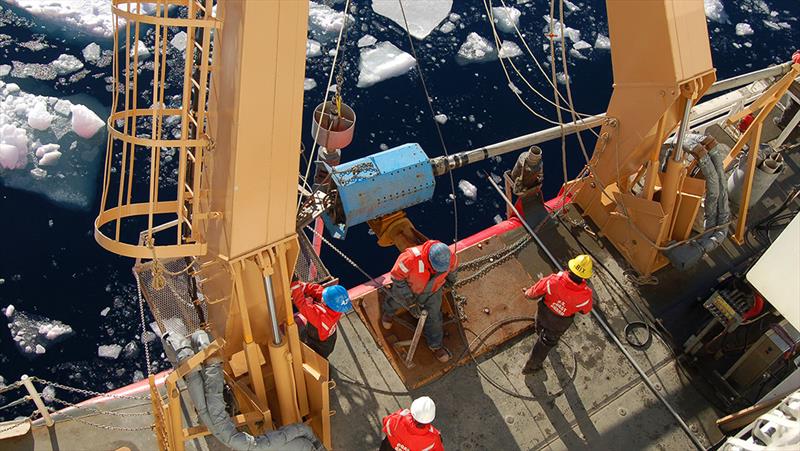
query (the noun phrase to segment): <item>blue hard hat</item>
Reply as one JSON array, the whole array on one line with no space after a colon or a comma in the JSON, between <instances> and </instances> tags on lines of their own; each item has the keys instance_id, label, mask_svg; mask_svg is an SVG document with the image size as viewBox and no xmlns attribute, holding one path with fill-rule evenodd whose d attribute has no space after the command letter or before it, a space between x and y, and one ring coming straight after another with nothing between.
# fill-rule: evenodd
<instances>
[{"instance_id":1,"label":"blue hard hat","mask_svg":"<svg viewBox=\"0 0 800 451\"><path fill-rule=\"evenodd\" d=\"M450 268L451 254L449 247L440 242L431 245L428 256L429 262L433 269L438 272L442 272L446 271Z\"/></svg>"},{"instance_id":2,"label":"blue hard hat","mask_svg":"<svg viewBox=\"0 0 800 451\"><path fill-rule=\"evenodd\" d=\"M340 285L335 285L324 288L322 295L323 302L332 310L338 312L346 312L352 308L352 304L346 289Z\"/></svg>"}]
</instances>

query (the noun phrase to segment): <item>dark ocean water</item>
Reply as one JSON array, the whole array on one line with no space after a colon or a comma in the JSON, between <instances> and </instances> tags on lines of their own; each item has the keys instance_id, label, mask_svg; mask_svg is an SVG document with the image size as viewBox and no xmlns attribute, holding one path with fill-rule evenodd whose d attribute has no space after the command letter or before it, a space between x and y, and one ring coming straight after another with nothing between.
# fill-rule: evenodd
<instances>
[{"instance_id":1,"label":"dark ocean water","mask_svg":"<svg viewBox=\"0 0 800 451\"><path fill-rule=\"evenodd\" d=\"M19 309L68 323L77 333L33 360L18 352L6 327L0 328L0 375L10 382L27 373L69 384L102 391L132 382L136 370L146 373L144 358L109 360L97 358L97 345L137 341L140 329L130 260L103 251L92 238L92 224L97 211L105 137L101 135L81 144L80 150L64 157L72 168L61 182L36 182L23 171L0 173L0 279L0 308L12 303ZM498 62L459 66L453 58L467 34L473 31L488 39L491 35L480 0L456 0L453 11L462 17L450 35L435 31L416 46L435 108L450 118L441 128L450 153L507 139L549 126L531 115L510 91ZM350 29L348 44L343 51L345 66L344 98L359 114L355 140L343 153L344 162L407 142L419 142L431 158L443 154L415 71L365 89L355 87L358 74L357 39L367 33L411 52L404 33L387 19L373 13L365 0L354 1L356 22ZM792 0L725 1L728 23L709 22L713 56L719 79L787 60L800 41L800 2ZM50 62L63 52L77 56L88 43L97 42L104 49L111 49L111 40L95 37L30 15L0 0L0 64ZM458 238L465 237L493 224L493 217L505 209L479 170L500 174L511 166L515 157L507 156L456 171L454 180L466 179L478 188L478 198L473 203L458 192ZM611 94L610 53L605 50L584 51L587 60L569 60L576 109L590 114L604 111ZM6 76L2 81L18 83L23 91L69 99L88 106L103 118L110 110L110 96L103 78L112 74L110 65L76 81L21 79ZM455 235L449 179L440 178L433 201L406 210L419 230L431 237L450 242ZM375 276L389 269L397 251L377 247L365 224L351 229L346 240L335 243ZM582 39L594 45L597 32L608 35L604 1L576 2L581 9L566 16L565 24L582 32ZM335 44L326 43L321 57L309 59L306 77L314 78L319 86L305 93L303 142L308 150L313 142L308 126L311 109L321 102L331 60L327 53ZM545 61L543 27L548 2L536 1L517 6L523 13L520 26L538 57ZM560 143L545 144L546 195L555 195L562 183ZM364 277L327 248L322 255L332 272L348 286L364 281ZM553 93L530 61L521 56L514 61L524 69L530 81L547 95ZM567 140L570 175L574 176L584 164L575 140ZM529 92L523 94L533 107L554 118L553 110ZM749 22L756 34L736 37L734 27L737 22ZM21 44L35 39L50 46L36 52ZM791 29L772 30L764 21L790 23ZM105 318L98 313L106 307L112 308ZM590 149L595 142L586 134ZM155 357L162 352L156 344ZM515 85L526 91L517 79Z\"/></svg>"}]
</instances>

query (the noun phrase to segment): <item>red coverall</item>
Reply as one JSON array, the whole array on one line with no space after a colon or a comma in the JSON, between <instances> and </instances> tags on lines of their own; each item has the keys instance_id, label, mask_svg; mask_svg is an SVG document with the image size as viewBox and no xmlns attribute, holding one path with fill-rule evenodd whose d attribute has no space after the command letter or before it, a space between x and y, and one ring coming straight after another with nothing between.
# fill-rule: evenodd
<instances>
[{"instance_id":1,"label":"red coverall","mask_svg":"<svg viewBox=\"0 0 800 451\"><path fill-rule=\"evenodd\" d=\"M337 323L343 313L333 311L324 304L322 297L323 287L317 284L294 281L291 286L291 293L294 305L298 309L301 326L301 339L305 343L322 357L327 358L333 350L336 340Z\"/></svg>"},{"instance_id":2,"label":"red coverall","mask_svg":"<svg viewBox=\"0 0 800 451\"><path fill-rule=\"evenodd\" d=\"M538 307L536 327L539 337L532 350L529 365L540 366L551 349L556 346L560 338L573 322L575 313L580 312L587 315L592 309L592 290L585 281L579 284L574 282L566 271L562 271L543 278L525 292L525 296L530 299L543 298L543 303L546 308Z\"/></svg>"},{"instance_id":3,"label":"red coverall","mask_svg":"<svg viewBox=\"0 0 800 451\"><path fill-rule=\"evenodd\" d=\"M446 282L455 283L457 276L453 271L458 267L458 260L455 254L451 254L450 266L447 271L438 273L430 266L428 255L431 247L439 242L435 240L429 240L421 245L408 248L401 253L392 269L390 275L393 283L391 295L384 298L383 312L393 315L397 309L406 307L415 302L421 307L428 311L428 316L424 326L423 332L429 347L433 349L442 348L443 332L441 306L442 300L442 288Z\"/></svg>"},{"instance_id":4,"label":"red coverall","mask_svg":"<svg viewBox=\"0 0 800 451\"><path fill-rule=\"evenodd\" d=\"M383 418L383 431L386 436L381 445L381 450L410 451L444 451L440 433L436 428L429 424L418 427L411 414L408 409L402 409Z\"/></svg>"}]
</instances>

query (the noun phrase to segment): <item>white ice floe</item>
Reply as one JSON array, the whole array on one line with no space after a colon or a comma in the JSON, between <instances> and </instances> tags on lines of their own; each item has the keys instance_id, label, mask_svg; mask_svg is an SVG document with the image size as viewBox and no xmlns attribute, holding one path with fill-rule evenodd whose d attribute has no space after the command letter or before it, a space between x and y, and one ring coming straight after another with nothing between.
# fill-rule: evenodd
<instances>
[{"instance_id":1,"label":"white ice floe","mask_svg":"<svg viewBox=\"0 0 800 451\"><path fill-rule=\"evenodd\" d=\"M317 86L317 84L315 80L311 78L305 78L304 83L304 90L307 91L313 89Z\"/></svg>"},{"instance_id":2,"label":"white ice floe","mask_svg":"<svg viewBox=\"0 0 800 451\"><path fill-rule=\"evenodd\" d=\"M564 2L564 6L566 7L569 12L574 12L580 10L580 7L574 3L569 1L570 0L565 0Z\"/></svg>"},{"instance_id":3,"label":"white ice floe","mask_svg":"<svg viewBox=\"0 0 800 451\"><path fill-rule=\"evenodd\" d=\"M373 45L376 44L377 40L374 36L367 34L363 36L357 41L357 45L359 48L364 47L368 47Z\"/></svg>"},{"instance_id":4,"label":"white ice floe","mask_svg":"<svg viewBox=\"0 0 800 451\"><path fill-rule=\"evenodd\" d=\"M448 121L448 116L444 114L436 114L434 117L434 118L438 123L443 125L444 124Z\"/></svg>"},{"instance_id":5,"label":"white ice floe","mask_svg":"<svg viewBox=\"0 0 800 451\"><path fill-rule=\"evenodd\" d=\"M499 224L504 221L503 220L502 216L501 216L498 214L493 217L493 222L494 220L495 224Z\"/></svg>"},{"instance_id":6,"label":"white ice floe","mask_svg":"<svg viewBox=\"0 0 800 451\"><path fill-rule=\"evenodd\" d=\"M98 356L103 358L112 359L117 359L122 350L121 346L117 344L113 344L109 345L100 345L98 348Z\"/></svg>"},{"instance_id":7,"label":"white ice floe","mask_svg":"<svg viewBox=\"0 0 800 451\"><path fill-rule=\"evenodd\" d=\"M54 116L47 111L47 107L44 101L41 101L36 103L34 107L27 111L27 122L30 127L36 130L42 131L50 128Z\"/></svg>"},{"instance_id":8,"label":"white ice floe","mask_svg":"<svg viewBox=\"0 0 800 451\"><path fill-rule=\"evenodd\" d=\"M728 23L728 16L724 9L723 1L719 0L704 0L704 4L705 14L708 19L715 22L722 23Z\"/></svg>"},{"instance_id":9,"label":"white ice floe","mask_svg":"<svg viewBox=\"0 0 800 451\"><path fill-rule=\"evenodd\" d=\"M176 34L175 34L173 38L171 39L170 44L175 48L180 51L186 50L187 40L187 36L186 32L182 31Z\"/></svg>"},{"instance_id":10,"label":"white ice floe","mask_svg":"<svg viewBox=\"0 0 800 451\"><path fill-rule=\"evenodd\" d=\"M578 50L582 50L592 48L592 45L585 41L581 40L573 44L573 49Z\"/></svg>"},{"instance_id":11,"label":"white ice floe","mask_svg":"<svg viewBox=\"0 0 800 451\"><path fill-rule=\"evenodd\" d=\"M746 23L737 23L735 27L735 31L736 35L741 36L745 36L754 34L754 32L750 24Z\"/></svg>"},{"instance_id":12,"label":"white ice floe","mask_svg":"<svg viewBox=\"0 0 800 451\"><path fill-rule=\"evenodd\" d=\"M45 317L16 310L13 305L9 305L4 311L9 321L8 327L12 338L21 352L30 358L46 353L48 347L65 339L75 333L71 327L59 321L50 319Z\"/></svg>"},{"instance_id":13,"label":"white ice floe","mask_svg":"<svg viewBox=\"0 0 800 451\"><path fill-rule=\"evenodd\" d=\"M512 41L502 41L500 49L498 56L501 58L511 58L516 57L522 55L522 51L516 43Z\"/></svg>"},{"instance_id":14,"label":"white ice floe","mask_svg":"<svg viewBox=\"0 0 800 451\"><path fill-rule=\"evenodd\" d=\"M353 21L354 19L351 15L335 10L329 6L310 1L309 4L309 33L317 40L321 42L326 42L336 39L346 20Z\"/></svg>"},{"instance_id":15,"label":"white ice floe","mask_svg":"<svg viewBox=\"0 0 800 451\"><path fill-rule=\"evenodd\" d=\"M497 28L506 33L515 33L515 28L519 29L519 20L521 13L519 10L513 7L506 7L502 6L500 7L492 7L492 14Z\"/></svg>"},{"instance_id":16,"label":"white ice floe","mask_svg":"<svg viewBox=\"0 0 800 451\"><path fill-rule=\"evenodd\" d=\"M389 42L380 42L373 48L362 48L360 53L359 72L357 87L366 88L384 80L405 74L415 66L416 60L409 54L401 50Z\"/></svg>"},{"instance_id":17,"label":"white ice floe","mask_svg":"<svg viewBox=\"0 0 800 451\"><path fill-rule=\"evenodd\" d=\"M569 77L562 72L557 72L556 77L556 79L559 84L566 85L569 79Z\"/></svg>"},{"instance_id":18,"label":"white ice floe","mask_svg":"<svg viewBox=\"0 0 800 451\"><path fill-rule=\"evenodd\" d=\"M322 48L320 43L312 39L308 39L306 49L306 57L309 58L317 57L322 55Z\"/></svg>"},{"instance_id":19,"label":"white ice floe","mask_svg":"<svg viewBox=\"0 0 800 451\"><path fill-rule=\"evenodd\" d=\"M87 139L93 137L105 124L103 120L88 108L82 105L73 105L71 109L72 117L72 128L75 133L83 138Z\"/></svg>"},{"instance_id":20,"label":"white ice floe","mask_svg":"<svg viewBox=\"0 0 800 451\"><path fill-rule=\"evenodd\" d=\"M135 48L131 48L130 52L130 56L132 57L137 54L140 59L150 56L151 52L147 47L145 43L139 40Z\"/></svg>"},{"instance_id":21,"label":"white ice floe","mask_svg":"<svg viewBox=\"0 0 800 451\"><path fill-rule=\"evenodd\" d=\"M610 39L606 36L598 33L594 46L594 48L598 49L602 49L606 50L610 49L611 45Z\"/></svg>"},{"instance_id":22,"label":"white ice floe","mask_svg":"<svg viewBox=\"0 0 800 451\"><path fill-rule=\"evenodd\" d=\"M95 62L100 59L101 54L101 50L100 46L96 43L91 43L85 47L82 51L83 56L85 61L90 62Z\"/></svg>"},{"instance_id":23,"label":"white ice floe","mask_svg":"<svg viewBox=\"0 0 800 451\"><path fill-rule=\"evenodd\" d=\"M453 22L447 21L439 28L439 31L446 34L451 33L456 27L456 26Z\"/></svg>"},{"instance_id":24,"label":"white ice floe","mask_svg":"<svg viewBox=\"0 0 800 451\"><path fill-rule=\"evenodd\" d=\"M460 47L456 56L456 59L459 64L481 63L493 60L497 58L497 51L489 41L472 31L467 37L465 41Z\"/></svg>"},{"instance_id":25,"label":"white ice floe","mask_svg":"<svg viewBox=\"0 0 800 451\"><path fill-rule=\"evenodd\" d=\"M62 22L68 25L72 28L76 28L85 32L97 35L110 36L113 32L114 27L112 17L110 2L105 0L11 0L9 1L28 11L33 15L40 16L53 21Z\"/></svg>"},{"instance_id":26,"label":"white ice floe","mask_svg":"<svg viewBox=\"0 0 800 451\"><path fill-rule=\"evenodd\" d=\"M11 169L19 169L25 167L27 163L28 143L28 137L26 131L10 123L3 123L0 126L0 168ZM10 118L0 110L0 122L6 122L5 118L10 122Z\"/></svg>"},{"instance_id":27,"label":"white ice floe","mask_svg":"<svg viewBox=\"0 0 800 451\"><path fill-rule=\"evenodd\" d=\"M50 385L48 385L43 389L41 394L42 398L45 402L50 403L54 401L55 400L56 392L54 387Z\"/></svg>"},{"instance_id":28,"label":"white ice floe","mask_svg":"<svg viewBox=\"0 0 800 451\"><path fill-rule=\"evenodd\" d=\"M56 150L45 153L39 160L38 163L39 166L50 166L55 164L59 160L62 155L61 151Z\"/></svg>"},{"instance_id":29,"label":"white ice floe","mask_svg":"<svg viewBox=\"0 0 800 451\"><path fill-rule=\"evenodd\" d=\"M79 59L74 56L65 54L61 54L58 58L51 63L51 66L55 69L57 74L62 75L67 74L78 71L84 67L83 63Z\"/></svg>"},{"instance_id":30,"label":"white ice floe","mask_svg":"<svg viewBox=\"0 0 800 451\"><path fill-rule=\"evenodd\" d=\"M111 309L110 307L106 307L100 312L100 316L105 317L107 316Z\"/></svg>"},{"instance_id":31,"label":"white ice floe","mask_svg":"<svg viewBox=\"0 0 800 451\"><path fill-rule=\"evenodd\" d=\"M448 17L453 5L453 0L422 0L404 1L401 10L400 3L396 0L372 0L372 7L374 12L390 19L404 29L406 29L406 19L408 23L408 30L414 38L421 40L428 36L440 23ZM405 13L405 19L404 21L403 10Z\"/></svg>"},{"instance_id":32,"label":"white ice floe","mask_svg":"<svg viewBox=\"0 0 800 451\"><path fill-rule=\"evenodd\" d=\"M44 145L38 147L35 154L38 158L42 158L47 154L52 152L59 151L60 145L51 143Z\"/></svg>"},{"instance_id":33,"label":"white ice floe","mask_svg":"<svg viewBox=\"0 0 800 451\"><path fill-rule=\"evenodd\" d=\"M465 179L461 179L458 183L458 187L465 196L471 200L477 199L477 188L471 183Z\"/></svg>"},{"instance_id":34,"label":"white ice floe","mask_svg":"<svg viewBox=\"0 0 800 451\"><path fill-rule=\"evenodd\" d=\"M763 24L767 27L773 30L779 31L783 29L790 29L791 27L790 23L784 22L776 22L768 20L762 20Z\"/></svg>"},{"instance_id":35,"label":"white ice floe","mask_svg":"<svg viewBox=\"0 0 800 451\"><path fill-rule=\"evenodd\" d=\"M0 65L0 77L4 77L8 75L12 69L10 65L5 64L1 64L3 65Z\"/></svg>"},{"instance_id":36,"label":"white ice floe","mask_svg":"<svg viewBox=\"0 0 800 451\"><path fill-rule=\"evenodd\" d=\"M549 39L551 32L551 24L552 28L553 39L556 41L560 41L562 36L561 33L563 28L564 36L575 43L581 40L581 32L564 24L557 20L553 19L548 15L542 16L547 24L543 29L543 34Z\"/></svg>"}]
</instances>

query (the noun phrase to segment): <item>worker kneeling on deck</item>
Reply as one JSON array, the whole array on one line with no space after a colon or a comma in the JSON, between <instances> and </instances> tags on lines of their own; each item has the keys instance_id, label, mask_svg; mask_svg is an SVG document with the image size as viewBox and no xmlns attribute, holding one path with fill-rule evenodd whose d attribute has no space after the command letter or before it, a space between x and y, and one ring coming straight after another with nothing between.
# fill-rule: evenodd
<instances>
[{"instance_id":1,"label":"worker kneeling on deck","mask_svg":"<svg viewBox=\"0 0 800 451\"><path fill-rule=\"evenodd\" d=\"M540 369L550 350L555 347L561 337L573 323L575 313L580 312L587 315L592 309L592 290L585 281L592 276L592 258L587 255L580 255L569 261L569 272L561 271L543 278L534 285L525 291L525 296L530 299L542 299L544 306L540 305L537 311L536 329L539 335L530 357L522 371L523 374L530 374Z\"/></svg>"},{"instance_id":2,"label":"worker kneeling on deck","mask_svg":"<svg viewBox=\"0 0 800 451\"><path fill-rule=\"evenodd\" d=\"M291 293L294 304L298 311L297 317L301 326L300 335L302 341L321 356L327 359L332 352L336 341L337 324L342 314L352 308L351 301L345 288L339 285L334 285L326 287L313 283L300 282L295 276L291 286Z\"/></svg>"},{"instance_id":3,"label":"worker kneeling on deck","mask_svg":"<svg viewBox=\"0 0 800 451\"><path fill-rule=\"evenodd\" d=\"M450 286L455 283L457 276L454 271L457 266L457 257L452 253L447 245L435 240L429 240L419 246L411 247L401 253L391 271L392 286L391 295L384 298L381 319L384 329L391 329L396 309L406 308L415 303L421 308L427 310L428 314L423 330L428 346L440 362L447 362L451 357L450 353L443 345L443 327L441 307L443 291L446 284Z\"/></svg>"},{"instance_id":4,"label":"worker kneeling on deck","mask_svg":"<svg viewBox=\"0 0 800 451\"><path fill-rule=\"evenodd\" d=\"M380 451L443 451L444 449L439 431L431 425L435 417L435 404L429 397L423 396L413 401L410 409L402 409L383 418L383 431L386 436L380 445Z\"/></svg>"}]
</instances>

